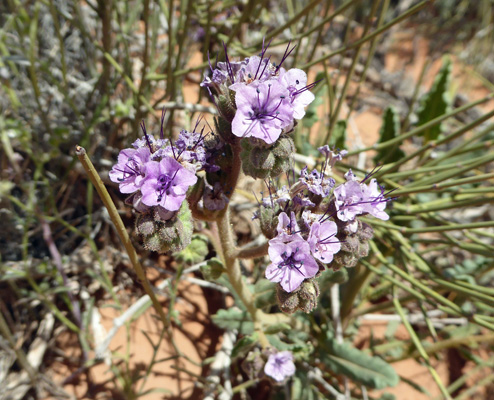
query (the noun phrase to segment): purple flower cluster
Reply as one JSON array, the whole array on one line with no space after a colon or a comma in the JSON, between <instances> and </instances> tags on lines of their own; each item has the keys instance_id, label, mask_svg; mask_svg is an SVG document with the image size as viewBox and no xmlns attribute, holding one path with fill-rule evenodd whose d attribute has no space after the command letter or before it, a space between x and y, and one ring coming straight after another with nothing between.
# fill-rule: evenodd
<instances>
[{"instance_id":1,"label":"purple flower cluster","mask_svg":"<svg viewBox=\"0 0 494 400\"><path fill-rule=\"evenodd\" d=\"M119 188L122 193L132 194L131 201L139 212L144 212L152 207L156 207L159 214L163 219L172 216L175 211L179 210L186 197L188 188L197 182L196 170L214 167L209 162L211 157L204 145L204 129L196 133L197 123L193 133L183 130L174 144L163 137L163 130L161 130L161 136L159 140L147 134L144 123L141 124L145 136L133 142L133 147L122 150L119 154L117 163L108 174L111 180L119 184Z\"/></svg>"},{"instance_id":2,"label":"purple flower cluster","mask_svg":"<svg viewBox=\"0 0 494 400\"><path fill-rule=\"evenodd\" d=\"M214 68L210 65L212 77L205 77L201 85L211 92L224 93L235 91L236 112L232 122L232 133L238 137L251 137L260 139L269 144L273 144L280 137L281 133L290 131L294 124L294 119L301 119L305 114L305 107L311 103L315 97L309 90L316 84L307 85L307 76L304 71L294 68L286 71L281 65L294 49L289 50L289 45L278 66L270 62L270 58L264 58L269 44L262 51L260 56L249 57L240 62L230 61L225 47L226 62L217 62Z\"/></svg>"},{"instance_id":3,"label":"purple flower cluster","mask_svg":"<svg viewBox=\"0 0 494 400\"><path fill-rule=\"evenodd\" d=\"M272 209L278 220L276 231L271 234L264 229L263 230L270 238L268 252L271 262L265 271L266 278L281 285L284 291L290 293L298 290L304 281L315 277L320 269L319 264L329 264L334 260L334 255L342 249L342 242L338 230L341 225L349 225L354 232L359 226L356 216L368 214L386 221L389 217L384 210L389 199L383 188L378 185L376 179L371 179L369 184L365 184L370 175L359 182L350 169L345 176L347 181L336 187L334 179L327 177L326 173L333 167L335 162L341 160L345 153L336 154L325 146L319 149L326 157L321 170L315 170L309 173L307 167L302 170L299 179L289 189L285 186L277 190L269 188L270 196L261 201L261 210L257 215L261 221L261 229L263 225L270 226L263 219L262 209Z\"/></svg>"}]
</instances>

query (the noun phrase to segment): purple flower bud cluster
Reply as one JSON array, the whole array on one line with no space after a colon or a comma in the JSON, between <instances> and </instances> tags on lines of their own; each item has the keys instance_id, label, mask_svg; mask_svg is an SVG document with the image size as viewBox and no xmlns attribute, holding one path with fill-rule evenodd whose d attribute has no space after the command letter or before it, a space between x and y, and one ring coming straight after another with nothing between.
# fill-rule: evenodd
<instances>
[{"instance_id":1,"label":"purple flower bud cluster","mask_svg":"<svg viewBox=\"0 0 494 400\"><path fill-rule=\"evenodd\" d=\"M172 217L180 208L186 197L188 189L197 182L196 171L203 169L215 170L215 166L211 162L212 154L204 144L204 129L196 133L197 123L194 131L190 132L183 130L174 144L163 137L163 128L159 140L147 134L144 123L141 124L145 136L132 143L133 148L123 149L119 154L117 163L108 174L111 180L119 184L119 189L123 193L132 195L128 201L132 203L139 212L146 212L154 207L161 219L166 220Z\"/></svg>"},{"instance_id":2,"label":"purple flower bud cluster","mask_svg":"<svg viewBox=\"0 0 494 400\"><path fill-rule=\"evenodd\" d=\"M263 49L260 55L246 58L242 61L230 61L225 47L226 62L216 62L214 69L210 62L211 77L205 77L201 85L209 90L211 96L223 94L227 98L234 98L235 102L234 118L231 122L231 132L236 136L242 138L257 138L269 145L275 143L283 132L288 133L292 128L296 120L302 119L305 114L305 108L316 98L309 90L313 88L315 83L307 85L307 76L304 71L294 68L287 71L281 65L295 48L289 49L289 44L279 64L272 63L266 56L267 46L263 45Z\"/></svg>"},{"instance_id":3,"label":"purple flower bud cluster","mask_svg":"<svg viewBox=\"0 0 494 400\"><path fill-rule=\"evenodd\" d=\"M332 263L339 250L350 251L355 248L360 251L359 256L366 255L362 242L372 237L372 229L357 220L357 216L368 214L385 221L390 217L385 213L386 203L390 200L384 190L370 174L359 182L351 170L345 174L346 182L336 186L334 179L326 175L339 160L344 156L346 152L334 153L325 146L319 149L326 157L321 169L309 172L307 167L302 169L299 179L288 188L284 186L276 190L269 185L269 197L261 199L259 212L255 215L260 219L261 228L266 236L270 238L268 252L271 262L266 269L266 278L280 285L284 292L290 293L300 291L303 283L316 277L320 271ZM347 236L356 233L359 229L363 230L354 239ZM346 238L357 241L353 246L346 243ZM275 231L270 220L278 219Z\"/></svg>"}]
</instances>

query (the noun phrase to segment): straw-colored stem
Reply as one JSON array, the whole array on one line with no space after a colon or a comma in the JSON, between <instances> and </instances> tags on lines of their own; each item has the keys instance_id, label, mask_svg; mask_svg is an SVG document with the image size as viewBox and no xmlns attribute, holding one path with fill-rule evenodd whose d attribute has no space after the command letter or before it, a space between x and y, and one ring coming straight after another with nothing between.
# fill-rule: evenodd
<instances>
[{"instance_id":1,"label":"straw-colored stem","mask_svg":"<svg viewBox=\"0 0 494 400\"><path fill-rule=\"evenodd\" d=\"M105 186L100 177L86 153L85 149L76 145L76 154L97 191L106 208L120 238L127 252L131 263L136 272L137 276L151 300L155 309L163 323L165 328L168 327L168 320L161 305L155 295L137 255L136 251L131 242L130 238L122 220Z\"/></svg>"}]
</instances>

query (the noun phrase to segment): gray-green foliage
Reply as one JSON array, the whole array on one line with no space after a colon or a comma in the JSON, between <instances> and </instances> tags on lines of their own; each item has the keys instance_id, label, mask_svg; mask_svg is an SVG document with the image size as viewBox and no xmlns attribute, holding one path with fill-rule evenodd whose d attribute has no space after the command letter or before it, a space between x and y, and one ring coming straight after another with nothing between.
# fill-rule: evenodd
<instances>
[{"instance_id":1,"label":"gray-green foliage","mask_svg":"<svg viewBox=\"0 0 494 400\"><path fill-rule=\"evenodd\" d=\"M346 342L338 343L334 337L329 337L322 346L319 354L324 363L334 372L345 375L354 381L375 389L382 389L386 387L398 385L399 378L393 367L380 358L370 356Z\"/></svg>"}]
</instances>

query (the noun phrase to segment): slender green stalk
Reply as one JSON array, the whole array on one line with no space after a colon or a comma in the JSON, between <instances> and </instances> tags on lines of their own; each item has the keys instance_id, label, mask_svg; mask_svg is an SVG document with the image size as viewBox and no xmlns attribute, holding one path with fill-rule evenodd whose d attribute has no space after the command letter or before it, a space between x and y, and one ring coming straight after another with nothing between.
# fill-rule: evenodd
<instances>
[{"instance_id":1,"label":"slender green stalk","mask_svg":"<svg viewBox=\"0 0 494 400\"><path fill-rule=\"evenodd\" d=\"M429 67L431 62L429 58L425 60L423 65L417 82L415 86L413 95L409 105L409 108L405 117L404 120L401 131L405 131L408 129L410 122L410 117L412 113L415 103L416 103L425 74Z\"/></svg>"},{"instance_id":2,"label":"slender green stalk","mask_svg":"<svg viewBox=\"0 0 494 400\"><path fill-rule=\"evenodd\" d=\"M372 223L377 226L381 226L388 229L400 231L403 235L419 233L438 232L467 229L474 229L488 227L494 227L494 221L487 221L471 223L461 224L448 225L444 226L435 226L420 228L408 228L375 221L373 219Z\"/></svg>"},{"instance_id":3,"label":"slender green stalk","mask_svg":"<svg viewBox=\"0 0 494 400\"><path fill-rule=\"evenodd\" d=\"M371 279L372 275L372 271L367 268L362 268L361 266L357 266L353 274L345 285L345 289L343 293L341 304L341 318L344 322L344 326L347 324L348 320L347 318L350 314L354 307L354 302L361 290L365 283Z\"/></svg>"},{"instance_id":4,"label":"slender green stalk","mask_svg":"<svg viewBox=\"0 0 494 400\"><path fill-rule=\"evenodd\" d=\"M313 8L323 0L313 0L305 6L302 10L291 18L284 24L270 32L264 39L266 42L275 37L285 30L287 28L291 26L304 16ZM262 43L258 43L259 47Z\"/></svg>"},{"instance_id":5,"label":"slender green stalk","mask_svg":"<svg viewBox=\"0 0 494 400\"><path fill-rule=\"evenodd\" d=\"M400 135L394 138L384 142L371 146L364 148L354 150L349 152L348 155L349 156L370 150L380 150L385 149L401 142L411 137L416 136L420 133L438 124L447 119L465 111L472 108L489 101L494 98L494 93L483 98L467 104L463 106L457 108L448 113L442 115L432 120L427 123L415 128L408 132Z\"/></svg>"},{"instance_id":6,"label":"slender green stalk","mask_svg":"<svg viewBox=\"0 0 494 400\"><path fill-rule=\"evenodd\" d=\"M477 298L484 301L494 307L494 298L489 295L473 289L465 287L454 282L450 282L445 280L432 277L432 281L443 287L447 289L452 290L469 298Z\"/></svg>"},{"instance_id":7,"label":"slender green stalk","mask_svg":"<svg viewBox=\"0 0 494 400\"><path fill-rule=\"evenodd\" d=\"M480 182L486 182L490 179L494 179L494 173L487 173L457 180L449 182L430 185L421 186L407 189L400 189L393 192L393 196L401 196L407 194L423 192L441 191L442 189L459 186L459 185L475 183Z\"/></svg>"},{"instance_id":8,"label":"slender green stalk","mask_svg":"<svg viewBox=\"0 0 494 400\"><path fill-rule=\"evenodd\" d=\"M347 71L345 82L340 94L339 95L338 101L333 115L331 115L330 124L326 138L325 143L329 143L330 136L335 124L339 117L340 111L343 104L346 100L346 94L348 89L360 57L362 46L365 42L362 42L360 45L356 46L356 50L354 54L352 59L352 63L348 72ZM371 22L377 10L379 2L375 0L373 2L369 17L366 22L362 35L364 38L371 26Z\"/></svg>"},{"instance_id":9,"label":"slender green stalk","mask_svg":"<svg viewBox=\"0 0 494 400\"><path fill-rule=\"evenodd\" d=\"M347 121L353 110L359 96L361 88L362 88L366 78L368 69L374 57L378 42L377 37L374 37L370 43L370 47L367 54L365 63L364 68L360 76L359 82L357 86L355 94L352 97L352 99L348 108ZM382 25L389 6L390 0L384 0L382 6L378 19L376 26L378 28ZM373 17L369 17L369 24ZM372 10L371 13L372 16Z\"/></svg>"},{"instance_id":10,"label":"slender green stalk","mask_svg":"<svg viewBox=\"0 0 494 400\"><path fill-rule=\"evenodd\" d=\"M465 316L461 308L450 300L437 293L424 283L418 280L388 261L379 250L373 241L369 241L370 245L373 252L379 260L381 262L392 271L407 281L413 286L443 305L438 307L441 310L461 316ZM472 320L476 323L491 330L494 330L494 325L488 322L479 315L473 315ZM398 283L394 283L412 294L412 291L404 285ZM386 274L379 274L384 278L389 280ZM426 299L421 293L420 297L425 300Z\"/></svg>"},{"instance_id":11,"label":"slender green stalk","mask_svg":"<svg viewBox=\"0 0 494 400\"><path fill-rule=\"evenodd\" d=\"M431 366L430 361L429 355L428 355L416 333L408 320L405 315L398 298L394 297L393 302L397 311L401 318L403 323L420 355L424 360L429 371L440 390L443 395L446 399L451 399L451 397L438 374L436 370Z\"/></svg>"},{"instance_id":12,"label":"slender green stalk","mask_svg":"<svg viewBox=\"0 0 494 400\"><path fill-rule=\"evenodd\" d=\"M76 154L97 191L107 210L120 238L123 243L129 257L130 261L136 272L138 278L151 300L156 311L160 317L163 323L165 328L168 327L168 320L161 305L155 295L148 279L140 262L136 251L133 246L127 231L119 214L105 186L100 177L86 153L85 149L76 145Z\"/></svg>"},{"instance_id":13,"label":"slender green stalk","mask_svg":"<svg viewBox=\"0 0 494 400\"><path fill-rule=\"evenodd\" d=\"M352 49L360 46L366 42L378 36L398 23L406 19L419 11L432 1L435 0L424 0L401 15L388 23L377 29L370 34L360 39L349 45L347 45L333 52L308 63L300 67L302 69L306 69L310 67L334 56L345 52Z\"/></svg>"}]
</instances>

